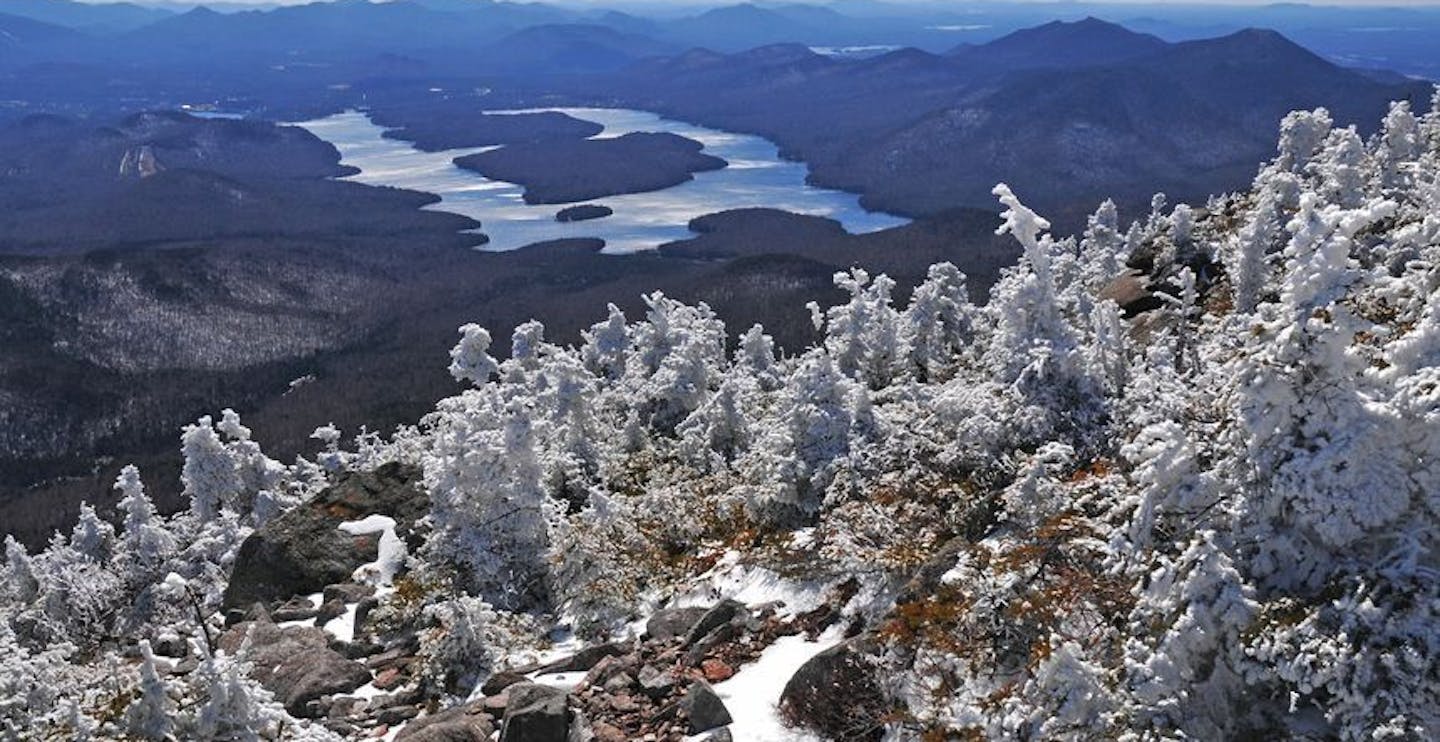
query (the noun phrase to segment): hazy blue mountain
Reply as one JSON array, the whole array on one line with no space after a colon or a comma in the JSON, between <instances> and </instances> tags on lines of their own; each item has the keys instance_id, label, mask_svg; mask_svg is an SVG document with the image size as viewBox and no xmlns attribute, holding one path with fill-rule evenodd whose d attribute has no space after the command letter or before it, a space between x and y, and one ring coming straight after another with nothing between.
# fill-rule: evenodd
<instances>
[{"instance_id":1,"label":"hazy blue mountain","mask_svg":"<svg viewBox=\"0 0 1440 742\"><path fill-rule=\"evenodd\" d=\"M1011 69L1106 64L1120 62L1156 53L1168 45L1156 36L1134 32L1119 25L1088 17L1076 22L1054 21L1037 27L1021 30L981 45L962 44L951 51L950 55L965 63L999 65Z\"/></svg>"},{"instance_id":2,"label":"hazy blue mountain","mask_svg":"<svg viewBox=\"0 0 1440 742\"><path fill-rule=\"evenodd\" d=\"M566 24L534 26L521 30L485 48L477 57L488 73L509 73L586 74L617 70L643 58L677 53L678 47L642 35L622 32L607 26L587 24Z\"/></svg>"},{"instance_id":3,"label":"hazy blue mountain","mask_svg":"<svg viewBox=\"0 0 1440 742\"><path fill-rule=\"evenodd\" d=\"M6 14L25 17L54 25L100 33L118 32L132 29L155 22L171 15L170 11L142 6L126 2L110 3L89 3L72 0L5 0L0 6L0 11Z\"/></svg>"},{"instance_id":4,"label":"hazy blue mountain","mask_svg":"<svg viewBox=\"0 0 1440 742\"><path fill-rule=\"evenodd\" d=\"M1242 186L1254 162L1268 155L1280 117L1291 109L1328 106L1342 123L1378 121L1391 99L1409 98L1428 105L1429 86L1374 79L1334 64L1272 32L1245 31L1221 38L1172 44L1094 19L1050 25L967 50L959 58L906 49L860 61L823 59L793 44L726 56L700 51L634 67L613 88L628 101L700 122L765 134L808 163L817 182L863 191L868 205L909 214L929 214L958 206L986 206L994 182L1006 181L1061 217L1077 215L1108 194L1140 204L1156 189L1189 198Z\"/></svg>"}]
</instances>

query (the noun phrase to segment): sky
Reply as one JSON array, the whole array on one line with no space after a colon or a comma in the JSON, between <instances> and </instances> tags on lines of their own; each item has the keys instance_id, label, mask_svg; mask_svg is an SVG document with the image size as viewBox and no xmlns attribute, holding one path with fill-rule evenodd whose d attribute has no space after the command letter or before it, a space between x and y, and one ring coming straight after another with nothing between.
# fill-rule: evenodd
<instances>
[{"instance_id":1,"label":"sky","mask_svg":"<svg viewBox=\"0 0 1440 742\"><path fill-rule=\"evenodd\" d=\"M1082 4L1206 5L1260 5L1275 4L1277 0L1092 0ZM1427 6L1440 7L1440 0L1308 0L1303 4L1333 6L1380 7L1406 7ZM647 0L645 4L666 5L714 6L744 2L750 0ZM216 0L217 4L230 5L263 5L306 4L317 0ZM143 4L203 5L205 0L81 0L90 3L131 2ZM556 5L594 5L599 6L628 4L624 2L611 3L606 0L557 0ZM1066 4L1066 0L1008 0L1012 2L1053 2L1057 4ZM919 0L916 4L939 6L950 4L929 0ZM883 0L894 4L907 4L907 0ZM823 1L808 4L824 5ZM530 0L515 0L522 3Z\"/></svg>"}]
</instances>

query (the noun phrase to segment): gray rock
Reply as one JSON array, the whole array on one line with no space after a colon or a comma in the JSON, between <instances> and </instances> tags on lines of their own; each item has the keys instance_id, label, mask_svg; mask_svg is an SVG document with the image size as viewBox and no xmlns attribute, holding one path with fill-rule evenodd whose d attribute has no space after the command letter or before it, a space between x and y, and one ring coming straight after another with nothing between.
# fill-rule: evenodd
<instances>
[{"instance_id":1,"label":"gray rock","mask_svg":"<svg viewBox=\"0 0 1440 742\"><path fill-rule=\"evenodd\" d=\"M687 715L690 735L695 735L730 724L733 720L723 702L708 683L696 680L690 687L681 703L681 708Z\"/></svg>"},{"instance_id":2,"label":"gray rock","mask_svg":"<svg viewBox=\"0 0 1440 742\"><path fill-rule=\"evenodd\" d=\"M330 600L325 602L315 614L315 625L322 627L328 622L345 614L347 609L345 603L339 600Z\"/></svg>"},{"instance_id":3,"label":"gray rock","mask_svg":"<svg viewBox=\"0 0 1440 742\"><path fill-rule=\"evenodd\" d=\"M744 604L732 599L725 599L707 611L691 628L686 636L685 645L693 645L715 629L745 615L747 610Z\"/></svg>"},{"instance_id":4,"label":"gray rock","mask_svg":"<svg viewBox=\"0 0 1440 742\"><path fill-rule=\"evenodd\" d=\"M708 633L691 643L685 655L685 662L690 665L698 665L710 651L740 637L744 631L743 623L731 622L719 625ZM737 615L736 619L744 619L743 615Z\"/></svg>"},{"instance_id":5,"label":"gray rock","mask_svg":"<svg viewBox=\"0 0 1440 742\"><path fill-rule=\"evenodd\" d=\"M287 601L275 609L272 615L273 619L278 622L283 622L313 619L319 610L313 601L307 597L297 596Z\"/></svg>"},{"instance_id":6,"label":"gray rock","mask_svg":"<svg viewBox=\"0 0 1440 742\"><path fill-rule=\"evenodd\" d=\"M650 639L664 641L677 637L686 636L708 611L707 607L694 607L663 609L655 612L646 622L646 634Z\"/></svg>"},{"instance_id":7,"label":"gray rock","mask_svg":"<svg viewBox=\"0 0 1440 742\"><path fill-rule=\"evenodd\" d=\"M502 671L492 674L481 686L481 693L485 696L496 696L511 686L519 683L528 682L527 676L518 673Z\"/></svg>"},{"instance_id":8,"label":"gray rock","mask_svg":"<svg viewBox=\"0 0 1440 742\"><path fill-rule=\"evenodd\" d=\"M569 722L569 711L567 705L567 694L557 689L533 683L519 683L511 686L505 691L509 698L506 708L499 742L568 742Z\"/></svg>"},{"instance_id":9,"label":"gray rock","mask_svg":"<svg viewBox=\"0 0 1440 742\"><path fill-rule=\"evenodd\" d=\"M473 702L436 713L416 718L402 728L395 738L397 742L488 742L495 729L495 722L479 702Z\"/></svg>"},{"instance_id":10,"label":"gray rock","mask_svg":"<svg viewBox=\"0 0 1440 742\"><path fill-rule=\"evenodd\" d=\"M327 603L333 601L338 600L345 604L356 603L375 594L376 590L375 586L350 582L327 585L323 591L323 601Z\"/></svg>"},{"instance_id":11,"label":"gray rock","mask_svg":"<svg viewBox=\"0 0 1440 742\"><path fill-rule=\"evenodd\" d=\"M352 691L369 682L371 676L364 664L347 659L327 646L327 634L317 628L299 626L283 627L260 622L244 622L223 634L219 642L221 648L232 653L236 652L250 640L244 658L252 663L252 676L276 695L277 699L295 716L312 713L308 703L326 696Z\"/></svg>"},{"instance_id":12,"label":"gray rock","mask_svg":"<svg viewBox=\"0 0 1440 742\"><path fill-rule=\"evenodd\" d=\"M183 658L189 655L190 647L187 639L176 634L163 634L152 642L152 651L158 656L174 658Z\"/></svg>"},{"instance_id":13,"label":"gray rock","mask_svg":"<svg viewBox=\"0 0 1440 742\"><path fill-rule=\"evenodd\" d=\"M676 686L677 682L673 674L668 671L660 670L645 664L639 671L638 679L642 692L652 699L658 700L670 694Z\"/></svg>"},{"instance_id":14,"label":"gray rock","mask_svg":"<svg viewBox=\"0 0 1440 742\"><path fill-rule=\"evenodd\" d=\"M866 637L858 637L821 652L802 665L787 683L782 693L779 705L782 713L789 721L820 732L828 738L865 741L882 739L885 720L893 709L876 680L876 654L879 646Z\"/></svg>"},{"instance_id":15,"label":"gray rock","mask_svg":"<svg viewBox=\"0 0 1440 742\"><path fill-rule=\"evenodd\" d=\"M342 474L338 480L312 500L282 514L252 534L241 544L224 597L223 608L229 609L257 602L277 602L298 595L320 592L325 586L348 581L355 568L376 558L379 535L352 536L337 529L340 523L373 514L384 514L397 519L397 531L410 529L429 507L425 493L415 485L421 477L418 468L391 463L370 472Z\"/></svg>"},{"instance_id":16,"label":"gray rock","mask_svg":"<svg viewBox=\"0 0 1440 742\"><path fill-rule=\"evenodd\" d=\"M372 596L360 600L357 606L355 614L355 631L357 635L365 629L370 613L379 606L379 602L378 598Z\"/></svg>"},{"instance_id":17,"label":"gray rock","mask_svg":"<svg viewBox=\"0 0 1440 742\"><path fill-rule=\"evenodd\" d=\"M586 647L570 657L562 659L544 666L537 671L544 673L569 672L578 672L590 670L606 657L616 657L623 656L630 651L631 645L621 642Z\"/></svg>"},{"instance_id":18,"label":"gray rock","mask_svg":"<svg viewBox=\"0 0 1440 742\"><path fill-rule=\"evenodd\" d=\"M405 705L400 705L384 709L375 716L376 720L387 725L394 725L406 721L419 715L419 709L413 706Z\"/></svg>"}]
</instances>

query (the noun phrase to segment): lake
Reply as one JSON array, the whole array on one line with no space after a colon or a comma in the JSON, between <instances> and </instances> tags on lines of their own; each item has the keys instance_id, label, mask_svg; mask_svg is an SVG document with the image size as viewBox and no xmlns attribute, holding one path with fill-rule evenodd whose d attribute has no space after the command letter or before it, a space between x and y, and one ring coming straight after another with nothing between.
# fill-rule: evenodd
<instances>
[{"instance_id":1,"label":"lake","mask_svg":"<svg viewBox=\"0 0 1440 742\"><path fill-rule=\"evenodd\" d=\"M605 240L607 252L634 252L692 236L686 225L694 217L735 208L764 207L836 219L851 233L864 233L906 224L907 218L862 209L855 194L806 185L807 165L782 159L775 144L760 137L725 132L667 119L645 111L619 109L561 108L551 109L604 126L597 138L617 137L632 132L671 132L703 143L704 152L728 161L725 169L696 173L691 181L659 191L611 196L588 202L609 206L615 213L599 220L565 223L555 221L555 213L566 205L529 205L523 201L523 187L455 167L452 159L492 147L423 152L403 141L383 138L384 129L372 123L364 113L353 111L297 124L336 146L344 163L361 171L347 179L367 184L403 188L435 194L442 200L428 208L465 215L479 221L491 241L480 249L503 251L547 240L592 237Z\"/></svg>"}]
</instances>

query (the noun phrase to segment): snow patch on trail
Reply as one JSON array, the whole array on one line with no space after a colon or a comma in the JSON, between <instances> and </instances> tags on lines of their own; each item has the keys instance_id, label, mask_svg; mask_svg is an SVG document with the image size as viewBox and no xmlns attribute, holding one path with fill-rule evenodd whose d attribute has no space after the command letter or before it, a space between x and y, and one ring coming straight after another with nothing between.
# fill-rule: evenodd
<instances>
[{"instance_id":1,"label":"snow patch on trail","mask_svg":"<svg viewBox=\"0 0 1440 742\"><path fill-rule=\"evenodd\" d=\"M784 606L777 614L784 616L813 610L824 602L828 583L822 580L802 581L787 578L768 568L740 563L741 554L731 549L711 569L699 577L691 588L680 594L671 603L671 607L711 606L720 598L731 598L751 606L777 601L783 602Z\"/></svg>"},{"instance_id":2,"label":"snow patch on trail","mask_svg":"<svg viewBox=\"0 0 1440 742\"><path fill-rule=\"evenodd\" d=\"M714 685L714 690L724 702L734 720L729 729L733 738L747 742L818 742L821 738L810 733L785 726L779 712L778 703L785 685L800 667L813 656L843 641L843 633L836 627L824 633L813 642L800 635L781 637L765 650L755 662L745 666L732 678Z\"/></svg>"},{"instance_id":3,"label":"snow patch on trail","mask_svg":"<svg viewBox=\"0 0 1440 742\"><path fill-rule=\"evenodd\" d=\"M323 630L330 634L336 640L348 643L354 641L354 629L358 603L350 603L343 614L325 623Z\"/></svg>"}]
</instances>

